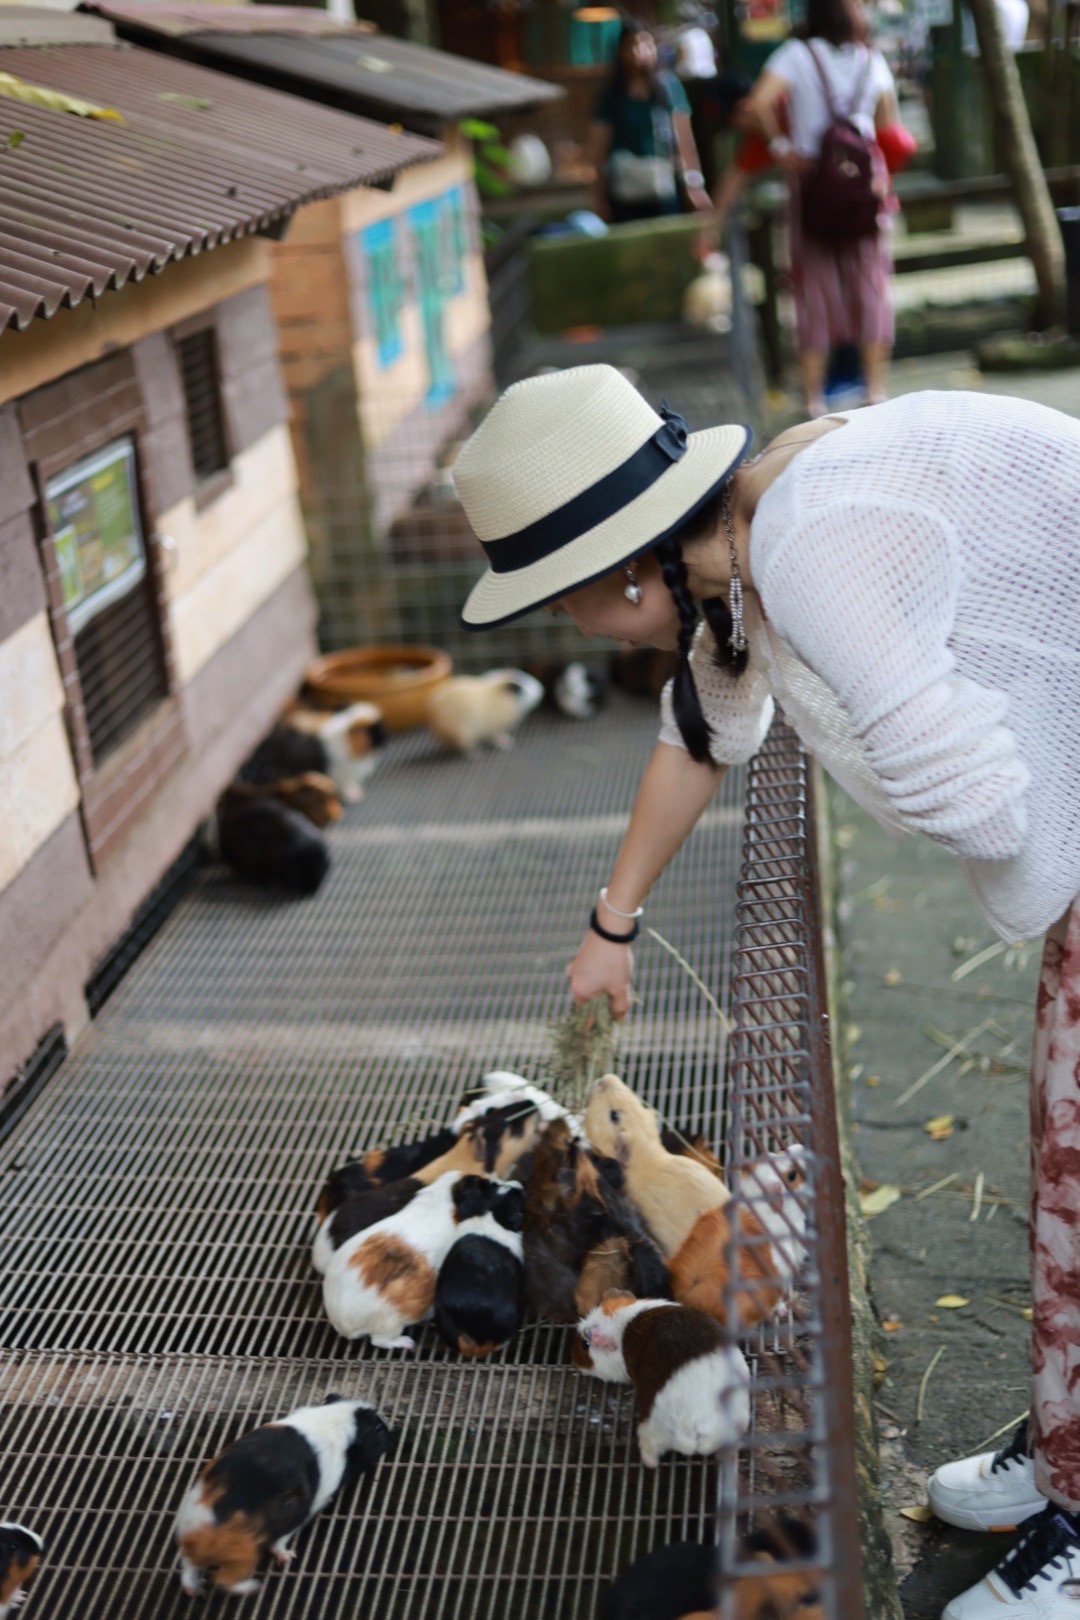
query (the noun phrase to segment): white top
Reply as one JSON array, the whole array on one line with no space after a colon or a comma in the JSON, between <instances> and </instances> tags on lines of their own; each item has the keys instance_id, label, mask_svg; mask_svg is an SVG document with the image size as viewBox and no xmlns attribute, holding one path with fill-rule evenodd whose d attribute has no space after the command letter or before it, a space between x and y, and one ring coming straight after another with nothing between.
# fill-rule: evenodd
<instances>
[{"instance_id":1,"label":"white top","mask_svg":"<svg viewBox=\"0 0 1080 1620\"><path fill-rule=\"evenodd\" d=\"M790 137L796 150L806 156L817 157L824 134L832 121L819 74L811 57L811 50L823 67L836 114L849 116L866 139L874 137L874 112L883 94L896 91L893 77L881 51L853 43L837 47L817 37L811 44L791 37L766 59L765 70L783 79L791 91L788 112Z\"/></svg>"},{"instance_id":2,"label":"white top","mask_svg":"<svg viewBox=\"0 0 1080 1620\"><path fill-rule=\"evenodd\" d=\"M750 532L752 568L762 614L748 592L749 670L737 680L724 673L698 642L694 672L718 760L736 763L749 759L769 728L772 692L807 747L854 798L891 832L922 831L962 857L983 912L1005 940L1034 939L1063 914L1080 891L1080 421L1029 401L959 392L915 394L859 411L794 458L759 501ZM665 691L661 739L680 745Z\"/></svg>"}]
</instances>

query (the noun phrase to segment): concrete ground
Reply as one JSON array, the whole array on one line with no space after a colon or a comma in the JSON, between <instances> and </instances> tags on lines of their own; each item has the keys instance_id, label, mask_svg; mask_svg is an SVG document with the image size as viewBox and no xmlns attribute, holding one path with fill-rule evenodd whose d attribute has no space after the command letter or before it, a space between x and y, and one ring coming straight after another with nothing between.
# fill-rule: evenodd
<instances>
[{"instance_id":1,"label":"concrete ground","mask_svg":"<svg viewBox=\"0 0 1080 1620\"><path fill-rule=\"evenodd\" d=\"M1006 951L983 919L956 860L926 840L894 841L836 789L833 801L847 1060L857 1156L868 1194L876 1183L900 1192L895 1202L869 1219L876 1304L885 1328L886 1367L878 1398L884 1515L892 1536L905 1620L936 1620L948 1598L978 1580L1009 1545L1005 1538L970 1534L906 1515L925 1501L925 1475L944 1460L1001 1444L1028 1405L1027 1072L1040 949L1038 942ZM963 354L900 362L894 369L891 392L975 387L1037 400L1080 416L1080 372L980 376Z\"/></svg>"}]
</instances>

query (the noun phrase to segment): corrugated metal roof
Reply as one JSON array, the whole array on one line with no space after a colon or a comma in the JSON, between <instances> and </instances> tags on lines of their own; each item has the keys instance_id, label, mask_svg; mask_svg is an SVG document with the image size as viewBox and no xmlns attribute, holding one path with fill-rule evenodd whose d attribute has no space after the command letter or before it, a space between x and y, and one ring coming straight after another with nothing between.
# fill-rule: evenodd
<instances>
[{"instance_id":1,"label":"corrugated metal roof","mask_svg":"<svg viewBox=\"0 0 1080 1620\"><path fill-rule=\"evenodd\" d=\"M148 10L153 12L152 27L164 34L178 36L220 28L227 33L246 34L280 33L311 36L370 35L376 32L374 23L358 20L346 22L334 17L327 11L310 7L255 4L232 6L175 3L171 0L160 3L128 5L119 0L116 4L88 4L86 8L118 21L144 19Z\"/></svg>"},{"instance_id":2,"label":"corrugated metal roof","mask_svg":"<svg viewBox=\"0 0 1080 1620\"><path fill-rule=\"evenodd\" d=\"M154 33L182 43L185 53L301 93L334 97L335 103L376 117L397 118L429 130L446 121L519 109L564 96L561 86L382 34L364 34L357 30L320 38L298 37L291 23L277 31L252 33L240 24L249 8L212 5L146 4L136 0L84 0L88 7L114 21L122 35L152 46Z\"/></svg>"},{"instance_id":3,"label":"corrugated metal roof","mask_svg":"<svg viewBox=\"0 0 1080 1620\"><path fill-rule=\"evenodd\" d=\"M0 45L74 44L109 44L115 41L115 32L104 19L76 12L26 5L8 5L6 1L0 4Z\"/></svg>"},{"instance_id":4,"label":"corrugated metal roof","mask_svg":"<svg viewBox=\"0 0 1080 1620\"><path fill-rule=\"evenodd\" d=\"M122 112L123 124L86 119L0 97L0 326L26 327L35 316L47 316L176 261L244 235L268 230L307 202L362 185L381 185L406 165L438 156L439 143L148 51L118 44L0 48L0 70Z\"/></svg>"}]
</instances>

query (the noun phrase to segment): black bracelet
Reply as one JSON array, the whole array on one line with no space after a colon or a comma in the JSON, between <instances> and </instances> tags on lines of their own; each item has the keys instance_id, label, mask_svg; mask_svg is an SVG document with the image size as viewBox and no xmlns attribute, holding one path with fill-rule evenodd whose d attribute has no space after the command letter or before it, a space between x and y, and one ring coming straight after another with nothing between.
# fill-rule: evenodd
<instances>
[{"instance_id":1,"label":"black bracelet","mask_svg":"<svg viewBox=\"0 0 1080 1620\"><path fill-rule=\"evenodd\" d=\"M598 921L596 909L594 906L590 915L590 928L603 939L608 942L620 944L630 944L638 938L640 933L640 920L635 918L631 931L626 934L615 934L604 928Z\"/></svg>"}]
</instances>

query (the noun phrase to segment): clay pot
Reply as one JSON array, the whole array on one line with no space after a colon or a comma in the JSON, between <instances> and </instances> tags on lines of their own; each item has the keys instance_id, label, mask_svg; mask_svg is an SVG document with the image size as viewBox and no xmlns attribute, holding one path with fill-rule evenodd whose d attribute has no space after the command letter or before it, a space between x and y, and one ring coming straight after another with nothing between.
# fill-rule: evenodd
<instances>
[{"instance_id":1,"label":"clay pot","mask_svg":"<svg viewBox=\"0 0 1080 1620\"><path fill-rule=\"evenodd\" d=\"M337 710L363 699L379 706L389 732L402 731L423 723L431 696L451 676L452 662L447 653L430 647L389 645L347 650L324 655L309 666L305 678L305 696L318 707Z\"/></svg>"}]
</instances>

